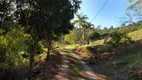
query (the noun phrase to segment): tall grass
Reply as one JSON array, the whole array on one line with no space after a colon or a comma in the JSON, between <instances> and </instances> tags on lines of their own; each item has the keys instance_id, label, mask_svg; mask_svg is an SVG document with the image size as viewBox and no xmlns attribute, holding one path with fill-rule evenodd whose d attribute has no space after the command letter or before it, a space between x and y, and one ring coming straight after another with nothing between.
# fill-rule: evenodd
<instances>
[{"instance_id":1,"label":"tall grass","mask_svg":"<svg viewBox=\"0 0 142 80\"><path fill-rule=\"evenodd\" d=\"M129 36L133 39L131 40L137 41L138 40L142 40L142 29L135 31L128 34L128 36Z\"/></svg>"},{"instance_id":2,"label":"tall grass","mask_svg":"<svg viewBox=\"0 0 142 80\"><path fill-rule=\"evenodd\" d=\"M130 68L135 67L142 67L142 51L139 52L135 53L134 53L130 55L124 56L113 61L112 63L117 64L115 65L120 64L126 63Z\"/></svg>"}]
</instances>

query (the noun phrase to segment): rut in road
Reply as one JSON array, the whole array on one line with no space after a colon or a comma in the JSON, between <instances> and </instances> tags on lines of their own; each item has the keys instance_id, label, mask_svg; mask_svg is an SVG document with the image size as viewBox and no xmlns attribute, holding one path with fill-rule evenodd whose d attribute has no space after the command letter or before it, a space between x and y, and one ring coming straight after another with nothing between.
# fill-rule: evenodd
<instances>
[{"instance_id":1,"label":"rut in road","mask_svg":"<svg viewBox=\"0 0 142 80\"><path fill-rule=\"evenodd\" d=\"M61 71L59 72L58 73L55 77L56 80L68 80L68 77L69 65L68 66L69 62L63 52L60 52L61 55L62 53L62 66L60 68Z\"/></svg>"},{"instance_id":2,"label":"rut in road","mask_svg":"<svg viewBox=\"0 0 142 80\"><path fill-rule=\"evenodd\" d=\"M75 54L70 51L66 52L68 51L63 51L65 52L59 52L62 54L63 58L62 57L63 61L63 64L61 70L58 74L58 76L57 74L55 79L58 80L72 80L70 78L74 76L68 74L70 73L68 72L72 71L72 68L69 67L71 67L70 64L72 64L67 58L69 57L64 54L71 54L74 59L75 57L77 61L80 65L78 66L81 66L83 69L84 73L82 74L78 74L82 76L81 79L84 80L110 80L105 76L101 75L101 77L99 74L99 76L93 72L93 71L89 66L85 64L86 63L82 61L80 56L79 56Z\"/></svg>"},{"instance_id":3,"label":"rut in road","mask_svg":"<svg viewBox=\"0 0 142 80\"><path fill-rule=\"evenodd\" d=\"M81 60L81 57L75 54L71 54L76 58L77 58L79 62L80 62L82 67L84 68L85 72L84 71L84 76L88 77L89 80L109 80L107 77L102 75L100 76L94 73L92 69L87 65L86 65L84 61Z\"/></svg>"}]
</instances>

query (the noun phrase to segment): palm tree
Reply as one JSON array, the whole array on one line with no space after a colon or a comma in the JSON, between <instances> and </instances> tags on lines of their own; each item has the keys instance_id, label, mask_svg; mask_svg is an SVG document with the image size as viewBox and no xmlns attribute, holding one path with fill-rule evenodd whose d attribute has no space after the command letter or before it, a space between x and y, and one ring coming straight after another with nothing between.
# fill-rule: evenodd
<instances>
[{"instance_id":1,"label":"palm tree","mask_svg":"<svg viewBox=\"0 0 142 80\"><path fill-rule=\"evenodd\" d=\"M77 25L77 28L82 28L83 32L83 36L82 34L83 40L85 40L85 30L88 22L86 21L88 18L85 14L84 16L82 12L81 14L76 14L76 18L78 19L74 20L73 24Z\"/></svg>"},{"instance_id":2,"label":"palm tree","mask_svg":"<svg viewBox=\"0 0 142 80\"><path fill-rule=\"evenodd\" d=\"M93 29L94 26L95 25L90 22L86 22L83 30L84 30L84 37L86 40L88 45L89 44L90 44L88 33L91 29ZM87 33L85 36L86 31Z\"/></svg>"},{"instance_id":3,"label":"palm tree","mask_svg":"<svg viewBox=\"0 0 142 80\"><path fill-rule=\"evenodd\" d=\"M89 39L87 34L89 34L85 32L87 32L93 27L95 26L90 22L85 21L89 18L85 15L84 16L82 12L81 14L76 14L76 21L75 19L73 23L78 27L76 28L81 28L82 30L83 35L82 33L82 38L85 42L86 40L88 45L89 43Z\"/></svg>"},{"instance_id":4,"label":"palm tree","mask_svg":"<svg viewBox=\"0 0 142 80\"><path fill-rule=\"evenodd\" d=\"M82 14L84 13L79 13L81 14L76 14L76 19L77 17L76 21L75 19L73 23L77 25L78 28L83 28L86 23L86 20L89 18L85 15Z\"/></svg>"}]
</instances>

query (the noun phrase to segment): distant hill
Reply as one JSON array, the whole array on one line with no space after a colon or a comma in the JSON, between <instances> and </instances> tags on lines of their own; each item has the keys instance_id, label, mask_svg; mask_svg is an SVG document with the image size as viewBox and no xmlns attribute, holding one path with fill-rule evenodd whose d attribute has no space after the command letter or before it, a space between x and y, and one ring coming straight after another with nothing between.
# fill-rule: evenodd
<instances>
[{"instance_id":1,"label":"distant hill","mask_svg":"<svg viewBox=\"0 0 142 80\"><path fill-rule=\"evenodd\" d=\"M128 33L139 30L140 29L142 29L142 21L137 21L139 22L132 23L128 25L123 25L119 27L115 28L111 27L112 28L108 28L106 27L100 31L97 31L101 34L106 33L110 33L114 31L118 30L125 33Z\"/></svg>"}]
</instances>

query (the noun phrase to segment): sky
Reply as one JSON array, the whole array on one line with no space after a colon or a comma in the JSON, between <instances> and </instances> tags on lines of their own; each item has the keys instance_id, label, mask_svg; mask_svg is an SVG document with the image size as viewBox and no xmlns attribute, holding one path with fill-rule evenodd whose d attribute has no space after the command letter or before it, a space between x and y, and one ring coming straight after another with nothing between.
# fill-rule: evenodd
<instances>
[{"instance_id":1,"label":"sky","mask_svg":"<svg viewBox=\"0 0 142 80\"><path fill-rule=\"evenodd\" d=\"M107 4L105 6L102 10L98 15L96 18L94 18L95 16L101 8L106 1L107 0L82 0L81 7L81 9L77 12L79 13L84 12L82 13L86 15L90 18L86 21L89 21L89 23L92 19L92 23L96 26L100 25L103 27L101 28L107 27L108 27L108 28L112 26L117 27L121 26L120 25L119 19L117 18L124 17L126 15L126 11L127 7L131 4L127 1L129 0L108 0Z\"/></svg>"}]
</instances>

